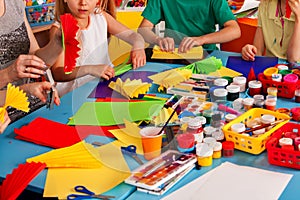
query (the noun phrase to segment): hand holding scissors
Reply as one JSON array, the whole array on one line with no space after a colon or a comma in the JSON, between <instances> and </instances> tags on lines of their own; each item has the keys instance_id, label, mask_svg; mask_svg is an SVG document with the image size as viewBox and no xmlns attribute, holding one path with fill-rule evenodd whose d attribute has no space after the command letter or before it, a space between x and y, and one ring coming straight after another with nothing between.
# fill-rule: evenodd
<instances>
[{"instance_id":1,"label":"hand holding scissors","mask_svg":"<svg viewBox=\"0 0 300 200\"><path fill-rule=\"evenodd\" d=\"M103 199L107 200L111 198L113 198L116 196L101 195L97 195L93 192L89 190L86 187L79 185L74 188L76 192L78 192L86 194L87 195L72 194L68 195L67 198L69 200L74 200L89 199L94 198Z\"/></svg>"},{"instance_id":2,"label":"hand holding scissors","mask_svg":"<svg viewBox=\"0 0 300 200\"><path fill-rule=\"evenodd\" d=\"M138 164L143 165L143 163L139 157L137 156L136 151L136 146L134 145L130 145L126 147L121 147L121 151L126 154L132 157Z\"/></svg>"}]
</instances>

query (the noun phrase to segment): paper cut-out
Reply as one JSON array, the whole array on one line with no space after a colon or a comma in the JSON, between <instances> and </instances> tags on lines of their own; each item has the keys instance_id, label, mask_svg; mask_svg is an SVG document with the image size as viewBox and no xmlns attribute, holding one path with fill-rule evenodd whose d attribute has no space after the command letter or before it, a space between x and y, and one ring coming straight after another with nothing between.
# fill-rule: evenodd
<instances>
[{"instance_id":1,"label":"paper cut-out","mask_svg":"<svg viewBox=\"0 0 300 200\"><path fill-rule=\"evenodd\" d=\"M78 35L79 28L77 24L77 20L69 13L65 14L60 16L62 32L62 38L64 53L65 57L64 60L64 70L66 74L71 73L72 73L72 71L76 66L76 60L79 56L79 51L80 51L78 39L77 33Z\"/></svg>"},{"instance_id":2,"label":"paper cut-out","mask_svg":"<svg viewBox=\"0 0 300 200\"><path fill-rule=\"evenodd\" d=\"M222 65L222 61L213 56L210 57L193 63L184 67L183 68L183 69L187 69L191 70L193 74L208 74L212 72L214 72L220 69Z\"/></svg>"},{"instance_id":3,"label":"paper cut-out","mask_svg":"<svg viewBox=\"0 0 300 200\"><path fill-rule=\"evenodd\" d=\"M153 122L154 120L155 126L165 124L167 120L168 120L172 113L173 113L174 109L170 107L168 108L163 107L160 112L158 116L154 117ZM175 112L169 122L170 123L172 123L176 121L177 119L178 121L178 116L176 112Z\"/></svg>"},{"instance_id":4,"label":"paper cut-out","mask_svg":"<svg viewBox=\"0 0 300 200\"><path fill-rule=\"evenodd\" d=\"M151 86L152 85L146 82L142 82L141 79L136 80L136 79L133 80L127 79L124 83L119 77L116 81L116 82L111 81L109 85L109 87L118 92L128 99L131 98L138 98L139 94L146 94L146 93L149 89Z\"/></svg>"},{"instance_id":5,"label":"paper cut-out","mask_svg":"<svg viewBox=\"0 0 300 200\"><path fill-rule=\"evenodd\" d=\"M158 47L160 46L155 45L153 48L153 54L151 58L154 59L202 59L203 57L203 50L202 46L194 47L189 51L185 53L180 53L178 52L178 48L175 48L174 52L167 52L163 51Z\"/></svg>"},{"instance_id":6,"label":"paper cut-out","mask_svg":"<svg viewBox=\"0 0 300 200\"><path fill-rule=\"evenodd\" d=\"M15 108L19 110L21 110L25 112L29 112L30 108L29 107L28 97L26 95L20 88L15 86L10 83L9 83L7 87L6 98L4 106L0 108L0 122L4 122L5 110L8 106L14 107Z\"/></svg>"}]
</instances>

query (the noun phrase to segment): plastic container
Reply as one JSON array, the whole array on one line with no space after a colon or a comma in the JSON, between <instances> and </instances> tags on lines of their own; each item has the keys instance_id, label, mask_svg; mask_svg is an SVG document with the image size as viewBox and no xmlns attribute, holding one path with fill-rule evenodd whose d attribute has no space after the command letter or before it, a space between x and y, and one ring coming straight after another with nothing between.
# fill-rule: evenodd
<instances>
[{"instance_id":1,"label":"plastic container","mask_svg":"<svg viewBox=\"0 0 300 200\"><path fill-rule=\"evenodd\" d=\"M222 143L221 142L217 142L214 144L213 151L213 156L212 154L213 159L216 159L221 158L222 154Z\"/></svg>"},{"instance_id":2,"label":"plastic container","mask_svg":"<svg viewBox=\"0 0 300 200\"><path fill-rule=\"evenodd\" d=\"M233 83L234 85L238 85L240 88L240 92L244 92L246 89L246 84L247 80L246 77L240 76L236 77L233 78Z\"/></svg>"},{"instance_id":3,"label":"plastic container","mask_svg":"<svg viewBox=\"0 0 300 200\"><path fill-rule=\"evenodd\" d=\"M270 67L266 69L265 69L263 73L266 79L271 79L272 81L272 74L278 74L278 70L279 71L277 67Z\"/></svg>"},{"instance_id":4,"label":"plastic container","mask_svg":"<svg viewBox=\"0 0 300 200\"><path fill-rule=\"evenodd\" d=\"M267 94L267 88L270 87L276 87L278 91L277 94L278 97L289 98L293 98L295 94L295 90L300 86L300 82L299 79L296 83L286 82L278 82L271 80L265 79L263 74L261 72L258 76L258 78L262 83L262 90L264 94Z\"/></svg>"},{"instance_id":5,"label":"plastic container","mask_svg":"<svg viewBox=\"0 0 300 200\"><path fill-rule=\"evenodd\" d=\"M262 83L259 81L253 80L248 83L249 91L250 96L252 96L256 95L261 94L262 88Z\"/></svg>"},{"instance_id":6,"label":"plastic container","mask_svg":"<svg viewBox=\"0 0 300 200\"><path fill-rule=\"evenodd\" d=\"M228 95L228 91L226 89L222 88L217 88L213 91L214 99L211 101L218 103L224 103L222 104L226 103L227 95Z\"/></svg>"},{"instance_id":7,"label":"plastic container","mask_svg":"<svg viewBox=\"0 0 300 200\"><path fill-rule=\"evenodd\" d=\"M251 109L252 107L253 109L254 99L252 98L246 98L244 99L243 100L243 106L246 111Z\"/></svg>"},{"instance_id":8,"label":"plastic container","mask_svg":"<svg viewBox=\"0 0 300 200\"><path fill-rule=\"evenodd\" d=\"M289 83L294 84L292 83L297 83L298 81L299 80L297 75L295 74L288 74L284 76L283 79L285 83Z\"/></svg>"},{"instance_id":9,"label":"plastic container","mask_svg":"<svg viewBox=\"0 0 300 200\"><path fill-rule=\"evenodd\" d=\"M200 143L196 145L196 152L198 163L201 166L208 166L212 165L213 159L212 161L213 149L212 147L209 147L209 145L205 143Z\"/></svg>"},{"instance_id":10,"label":"plastic container","mask_svg":"<svg viewBox=\"0 0 300 200\"><path fill-rule=\"evenodd\" d=\"M44 4L32 6L29 6L25 7L25 10L28 21L31 27L45 25L54 23L55 3L47 3L49 4L44 3Z\"/></svg>"},{"instance_id":11,"label":"plastic container","mask_svg":"<svg viewBox=\"0 0 300 200\"><path fill-rule=\"evenodd\" d=\"M227 124L223 127L223 131L225 135L226 140L234 142L235 146L235 148L252 154L259 154L265 150L266 148L265 144L266 144L267 139L271 136L273 132L282 126L286 123L287 123L290 118L290 117L284 114L264 109L258 108L254 108L250 110L241 115L234 120ZM253 119L258 118L266 114L267 114L275 116L276 120L280 120L283 119L284 121L276 125L271 129L263 134L259 137L249 137L239 133L233 131L229 128L234 124L238 123L242 123L246 124L249 120Z\"/></svg>"},{"instance_id":12,"label":"plastic container","mask_svg":"<svg viewBox=\"0 0 300 200\"><path fill-rule=\"evenodd\" d=\"M268 141L266 145L267 147L268 160L270 164L286 167L298 169L300 169L300 151L296 148L299 148L295 146L294 150L282 148L279 145L279 141L282 137L282 133L289 132L300 133L300 124L291 123L287 123L281 127L277 130L274 133Z\"/></svg>"},{"instance_id":13,"label":"plastic container","mask_svg":"<svg viewBox=\"0 0 300 200\"><path fill-rule=\"evenodd\" d=\"M232 157L234 154L234 149L235 147L234 142L230 141L224 141L222 144L222 153L224 157Z\"/></svg>"},{"instance_id":14,"label":"plastic container","mask_svg":"<svg viewBox=\"0 0 300 200\"><path fill-rule=\"evenodd\" d=\"M214 80L214 85L217 86L225 88L228 84L228 80L227 79L219 78Z\"/></svg>"},{"instance_id":15,"label":"plastic container","mask_svg":"<svg viewBox=\"0 0 300 200\"><path fill-rule=\"evenodd\" d=\"M267 89L267 93L268 95L277 96L277 93L278 91L276 87L268 87Z\"/></svg>"},{"instance_id":16,"label":"plastic container","mask_svg":"<svg viewBox=\"0 0 300 200\"><path fill-rule=\"evenodd\" d=\"M239 98L240 88L240 86L236 85L230 85L226 87L227 92L228 90L227 100L229 101L233 101Z\"/></svg>"}]
</instances>

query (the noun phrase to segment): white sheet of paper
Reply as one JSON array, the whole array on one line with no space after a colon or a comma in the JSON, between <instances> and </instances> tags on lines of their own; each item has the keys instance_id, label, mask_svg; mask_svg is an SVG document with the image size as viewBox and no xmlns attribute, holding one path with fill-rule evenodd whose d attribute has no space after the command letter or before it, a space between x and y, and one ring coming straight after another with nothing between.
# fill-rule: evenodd
<instances>
[{"instance_id":1,"label":"white sheet of paper","mask_svg":"<svg viewBox=\"0 0 300 200\"><path fill-rule=\"evenodd\" d=\"M256 0L245 0L243 5L239 10L234 13L235 14L237 14L251 9L255 8L259 6L260 1Z\"/></svg>"},{"instance_id":2,"label":"white sheet of paper","mask_svg":"<svg viewBox=\"0 0 300 200\"><path fill-rule=\"evenodd\" d=\"M201 198L201 200L222 199L241 200L239 199L248 200L271 200L278 199L292 177L292 175L265 170L252 167L236 165L228 162L226 162L213 170L205 174L194 181L176 191L164 198L164 200L175 200L190 199L192 200Z\"/></svg>"}]
</instances>

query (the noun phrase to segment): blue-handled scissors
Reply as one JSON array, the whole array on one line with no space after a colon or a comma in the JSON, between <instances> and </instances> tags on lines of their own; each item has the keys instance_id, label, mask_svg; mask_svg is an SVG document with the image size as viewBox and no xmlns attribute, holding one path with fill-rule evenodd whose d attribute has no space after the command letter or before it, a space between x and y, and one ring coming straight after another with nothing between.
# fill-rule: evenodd
<instances>
[{"instance_id":1,"label":"blue-handled scissors","mask_svg":"<svg viewBox=\"0 0 300 200\"><path fill-rule=\"evenodd\" d=\"M101 195L97 195L93 192L89 190L84 186L79 185L74 188L76 192L78 192L86 194L86 195L75 194L71 194L67 196L67 200L74 200L89 199L94 198L103 199L107 200L111 198L115 198L115 196Z\"/></svg>"},{"instance_id":2,"label":"blue-handled scissors","mask_svg":"<svg viewBox=\"0 0 300 200\"><path fill-rule=\"evenodd\" d=\"M126 154L132 157L138 164L142 165L144 164L141 159L137 156L136 149L137 149L135 145L130 145L126 147L121 147L121 151Z\"/></svg>"}]
</instances>

